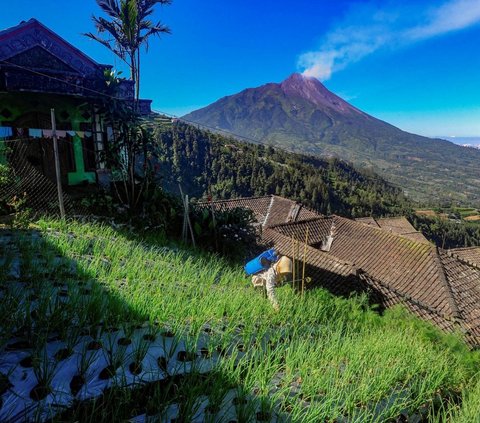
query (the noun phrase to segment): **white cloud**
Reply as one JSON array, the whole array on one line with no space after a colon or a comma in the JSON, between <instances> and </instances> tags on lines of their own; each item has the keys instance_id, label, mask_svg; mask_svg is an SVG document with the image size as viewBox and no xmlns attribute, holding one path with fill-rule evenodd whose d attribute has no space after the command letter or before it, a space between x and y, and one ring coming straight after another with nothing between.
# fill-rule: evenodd
<instances>
[{"instance_id":1,"label":"white cloud","mask_svg":"<svg viewBox=\"0 0 480 423\"><path fill-rule=\"evenodd\" d=\"M435 7L428 7L420 2L398 4L398 2L386 4L384 0L381 7L374 3L366 3L352 8L343 21L325 36L319 49L302 54L298 61L298 67L303 71L304 75L317 77L322 80L328 80L333 73L383 48L393 48L469 27L480 22L480 0L448 0Z\"/></svg>"},{"instance_id":2,"label":"white cloud","mask_svg":"<svg viewBox=\"0 0 480 423\"><path fill-rule=\"evenodd\" d=\"M406 31L405 35L413 39L423 39L466 28L480 22L480 0L456 0L445 3L440 7L429 14L429 21L423 24Z\"/></svg>"}]
</instances>

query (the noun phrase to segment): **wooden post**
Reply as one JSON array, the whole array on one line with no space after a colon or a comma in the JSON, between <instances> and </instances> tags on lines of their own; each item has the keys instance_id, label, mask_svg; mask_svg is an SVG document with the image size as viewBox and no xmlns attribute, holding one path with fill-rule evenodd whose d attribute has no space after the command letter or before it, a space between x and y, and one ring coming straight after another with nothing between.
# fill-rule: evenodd
<instances>
[{"instance_id":1,"label":"wooden post","mask_svg":"<svg viewBox=\"0 0 480 423\"><path fill-rule=\"evenodd\" d=\"M51 108L51 115L52 133L54 153L55 168L58 198L60 211L60 215L62 219L65 219L65 213L63 195L62 187L61 182L60 165L58 145L56 130L55 109Z\"/></svg>"},{"instance_id":2,"label":"wooden post","mask_svg":"<svg viewBox=\"0 0 480 423\"><path fill-rule=\"evenodd\" d=\"M191 236L192 242L194 249L196 248L195 238L189 215L189 197L187 194L185 197L185 203L187 219L188 227L189 227Z\"/></svg>"},{"instance_id":3,"label":"wooden post","mask_svg":"<svg viewBox=\"0 0 480 423\"><path fill-rule=\"evenodd\" d=\"M184 217L182 237L186 243L186 241L188 236L187 233L189 228L190 232L190 233L192 241L193 247L196 248L196 246L193 229L191 223L189 215L189 202L188 195L184 196L183 191L180 184L178 184L182 199L182 202L184 206Z\"/></svg>"},{"instance_id":4,"label":"wooden post","mask_svg":"<svg viewBox=\"0 0 480 423\"><path fill-rule=\"evenodd\" d=\"M308 243L309 229L307 225L306 232L306 237L304 247L303 267L302 274L302 296L304 295L305 283L305 277L306 257L306 252Z\"/></svg>"},{"instance_id":5,"label":"wooden post","mask_svg":"<svg viewBox=\"0 0 480 423\"><path fill-rule=\"evenodd\" d=\"M293 238L292 236L292 264L293 262L292 269L293 272L292 277L292 286L295 291L295 279L296 275L295 268L295 234Z\"/></svg>"},{"instance_id":6,"label":"wooden post","mask_svg":"<svg viewBox=\"0 0 480 423\"><path fill-rule=\"evenodd\" d=\"M212 216L213 230L214 230L215 244L216 249L217 253L219 251L218 244L218 236L216 228L216 224L215 213L213 203L213 199L211 195L210 193L210 204Z\"/></svg>"},{"instance_id":7,"label":"wooden post","mask_svg":"<svg viewBox=\"0 0 480 423\"><path fill-rule=\"evenodd\" d=\"M298 282L298 289L300 292L301 287L300 270L301 259L300 256L300 243L298 239L296 241L296 253L297 259L296 263L297 267L296 270Z\"/></svg>"},{"instance_id":8,"label":"wooden post","mask_svg":"<svg viewBox=\"0 0 480 423\"><path fill-rule=\"evenodd\" d=\"M185 201L183 193L183 191L180 184L178 184L182 201L182 202L184 209L184 215L182 231L182 240L186 245L187 237L187 212L185 206Z\"/></svg>"}]
</instances>

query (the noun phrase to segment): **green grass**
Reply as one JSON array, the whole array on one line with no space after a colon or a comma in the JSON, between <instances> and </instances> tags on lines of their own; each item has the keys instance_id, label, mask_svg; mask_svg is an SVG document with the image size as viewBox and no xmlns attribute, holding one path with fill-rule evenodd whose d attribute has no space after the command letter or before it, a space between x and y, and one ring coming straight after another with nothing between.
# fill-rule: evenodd
<instances>
[{"instance_id":1,"label":"green grass","mask_svg":"<svg viewBox=\"0 0 480 423\"><path fill-rule=\"evenodd\" d=\"M146 238L94 224L66 223L46 219L38 223L42 238L34 240L17 235L15 241L23 258L21 266L30 290L37 293L39 306L33 323L30 312L25 312L28 302L17 301L25 294L10 287L5 270L11 265L4 264L0 276L8 294L1 297L1 304L10 316L22 316L23 336L30 339L33 351L41 351L46 339L53 333L63 333L62 338L76 337L72 330L65 330L74 320L94 338L97 328L121 327L127 333L145 322L153 333L168 329L193 352L208 327L207 353L218 357L214 370L205 376L194 370L188 375L165 382L131 389L116 386L97 401L86 404L74 404L63 418L68 421L120 421L149 410L158 415L166 415L172 404L180 404L180 413L187 422L198 410L198 398L205 396L215 411L232 390L247 401L245 406L236 406L237 421L251 421L259 411L300 422L332 421L347 417L356 422L382 422L397 418L400 414L430 416L432 422L441 417L461 422L480 412L476 382L475 375L479 368L478 354L472 353L455 335L445 335L430 325L411 316L401 308L389 309L382 317L369 308L365 297L337 298L320 289L311 290L302 298L287 286L279 289L280 312L275 312L266 298L252 288L240 265L232 265L221 258L189 250L152 235ZM67 282L69 301L52 303L54 285ZM3 349L18 324L16 317L3 324ZM39 251L45 256L46 264L36 265L36 255ZM450 406L462 393L465 400L462 406ZM140 361L144 352L140 344L134 347Z\"/></svg>"}]
</instances>

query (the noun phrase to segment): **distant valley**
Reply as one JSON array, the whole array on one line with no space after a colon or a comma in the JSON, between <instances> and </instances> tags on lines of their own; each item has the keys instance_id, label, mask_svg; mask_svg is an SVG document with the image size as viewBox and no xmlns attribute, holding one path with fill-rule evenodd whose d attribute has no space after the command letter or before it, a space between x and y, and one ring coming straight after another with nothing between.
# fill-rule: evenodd
<instances>
[{"instance_id":1,"label":"distant valley","mask_svg":"<svg viewBox=\"0 0 480 423\"><path fill-rule=\"evenodd\" d=\"M475 148L480 149L480 137L466 137L444 136L439 136L438 138L446 140L465 147L471 147Z\"/></svg>"}]
</instances>

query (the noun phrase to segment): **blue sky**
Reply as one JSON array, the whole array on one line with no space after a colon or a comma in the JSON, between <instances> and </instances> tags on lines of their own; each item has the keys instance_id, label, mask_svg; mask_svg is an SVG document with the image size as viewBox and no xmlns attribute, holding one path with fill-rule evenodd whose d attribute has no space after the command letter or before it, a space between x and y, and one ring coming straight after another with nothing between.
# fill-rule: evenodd
<instances>
[{"instance_id":1,"label":"blue sky","mask_svg":"<svg viewBox=\"0 0 480 423\"><path fill-rule=\"evenodd\" d=\"M157 8L156 17L171 27L173 34L152 42L148 53L144 58L142 97L153 99L155 109L180 115L246 88L283 80L297 70L318 77L327 87L359 108L406 130L425 135L480 136L480 0L381 0L373 1L335 0L260 1L246 0L174 0L171 6ZM89 17L100 12L94 0L60 2L56 0L17 0L4 7L0 18L0 28L12 26L23 20L35 17L98 61L121 67L121 62L104 48L80 34L94 29Z\"/></svg>"}]
</instances>

